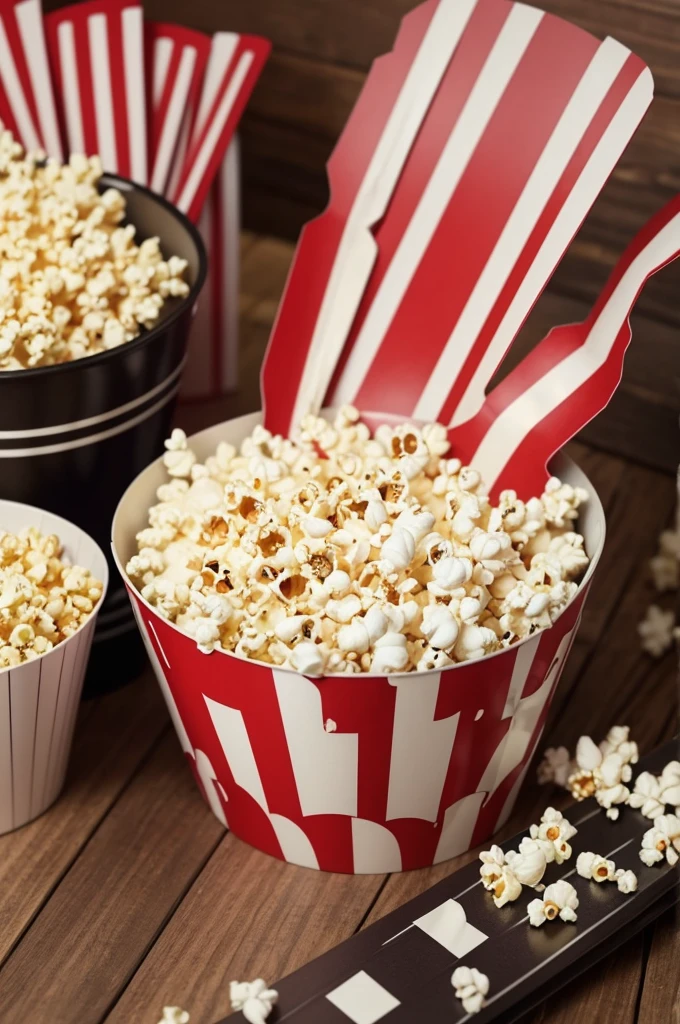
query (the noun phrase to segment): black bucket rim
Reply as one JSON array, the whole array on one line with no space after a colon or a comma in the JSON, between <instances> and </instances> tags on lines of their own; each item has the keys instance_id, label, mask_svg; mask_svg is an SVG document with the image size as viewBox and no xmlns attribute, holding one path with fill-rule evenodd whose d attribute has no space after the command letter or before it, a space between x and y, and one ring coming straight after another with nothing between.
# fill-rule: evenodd
<instances>
[{"instance_id":1,"label":"black bucket rim","mask_svg":"<svg viewBox=\"0 0 680 1024\"><path fill-rule=\"evenodd\" d=\"M136 338L106 351L64 362L46 366L25 368L14 370L0 370L0 383L4 379L11 380L30 378L60 372L73 371L81 365L85 366L98 365L120 356L121 351L130 352L139 350L151 344L195 304L205 283L208 270L208 260L206 246L195 224L173 204L163 196L147 187L117 174L104 172L99 181L109 187L118 188L123 194L134 191L142 193L166 209L184 227L195 246L198 258L198 268L196 278L187 296L179 302L174 310L149 330L144 331Z\"/></svg>"}]
</instances>

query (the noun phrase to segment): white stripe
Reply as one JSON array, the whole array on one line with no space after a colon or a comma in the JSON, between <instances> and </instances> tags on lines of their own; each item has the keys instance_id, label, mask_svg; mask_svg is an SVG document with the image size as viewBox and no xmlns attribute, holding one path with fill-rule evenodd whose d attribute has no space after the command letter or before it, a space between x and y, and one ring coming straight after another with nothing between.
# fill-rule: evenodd
<instances>
[{"instance_id":1,"label":"white stripe","mask_svg":"<svg viewBox=\"0 0 680 1024\"><path fill-rule=\"evenodd\" d=\"M186 106L197 55L195 47L185 47L181 57L176 78L160 136L154 164L151 187L154 191L162 192L167 180L171 161L176 148L182 121L186 114Z\"/></svg>"},{"instance_id":2,"label":"white stripe","mask_svg":"<svg viewBox=\"0 0 680 1024\"><path fill-rule=\"evenodd\" d=\"M142 7L137 6L124 8L122 15L124 74L129 144L131 177L136 183L146 185L148 176L147 157L147 137L144 70L143 19Z\"/></svg>"},{"instance_id":3,"label":"white stripe","mask_svg":"<svg viewBox=\"0 0 680 1024\"><path fill-rule=\"evenodd\" d=\"M115 134L111 76L108 43L108 33L107 16L103 14L96 14L88 17L88 33L90 46L93 90L96 119L96 128L99 154L105 171L114 172L118 171L118 163Z\"/></svg>"},{"instance_id":4,"label":"white stripe","mask_svg":"<svg viewBox=\"0 0 680 1024\"><path fill-rule=\"evenodd\" d=\"M40 148L40 141L36 132L15 64L2 18L0 16L0 74L20 136L20 140L26 149L33 150Z\"/></svg>"},{"instance_id":5,"label":"white stripe","mask_svg":"<svg viewBox=\"0 0 680 1024\"><path fill-rule=\"evenodd\" d=\"M535 165L483 269L422 393L413 413L414 417L436 419L482 328L563 173L630 52L626 47L608 38L598 49L577 86ZM486 350L485 359L494 369L505 353L498 345L498 335ZM586 211L580 208L575 213L574 230ZM477 397L481 406L484 396L485 380ZM530 306L536 297L532 295L526 299Z\"/></svg>"},{"instance_id":6,"label":"white stripe","mask_svg":"<svg viewBox=\"0 0 680 1024\"><path fill-rule=\"evenodd\" d=\"M74 27L72 22L64 21L59 24L57 32L58 37L59 61L63 85L63 97L66 121L68 149L73 153L85 154L85 146L80 99L80 95L75 48Z\"/></svg>"},{"instance_id":7,"label":"white stripe","mask_svg":"<svg viewBox=\"0 0 680 1024\"><path fill-rule=\"evenodd\" d=\"M677 214L650 242L636 257L623 275L582 345L551 369L501 412L492 425L475 453L473 463L482 473L489 486L493 485L507 463L532 427L540 422L581 387L608 361L613 343L627 316L646 277L663 262L675 256L680 248L680 214Z\"/></svg>"},{"instance_id":8,"label":"white stripe","mask_svg":"<svg viewBox=\"0 0 680 1024\"><path fill-rule=\"evenodd\" d=\"M199 136L205 126L210 112L219 92L225 74L235 54L240 38L239 34L228 32L219 32L213 38L203 81L192 141Z\"/></svg>"},{"instance_id":9,"label":"white stripe","mask_svg":"<svg viewBox=\"0 0 680 1024\"><path fill-rule=\"evenodd\" d=\"M44 147L49 156L62 162L63 154L58 127L54 95L49 70L49 61L46 46L40 0L25 0L15 7L16 18L35 98Z\"/></svg>"},{"instance_id":10,"label":"white stripe","mask_svg":"<svg viewBox=\"0 0 680 1024\"><path fill-rule=\"evenodd\" d=\"M519 330L526 314L548 275L559 260L578 227L585 212L591 207L630 139L632 132L642 117L652 98L653 84L650 72L646 69L638 78L597 145L550 229L529 270L516 293L451 420L451 425L455 427L477 413L484 399L484 391L499 362L499 353L505 352Z\"/></svg>"},{"instance_id":11,"label":"white stripe","mask_svg":"<svg viewBox=\"0 0 680 1024\"><path fill-rule=\"evenodd\" d=\"M129 430L153 415L174 397L179 389L179 383L156 404L134 418L108 430L82 438L68 442L29 448L0 450L0 459L10 459L53 454L82 447L100 442Z\"/></svg>"},{"instance_id":12,"label":"white stripe","mask_svg":"<svg viewBox=\"0 0 680 1024\"><path fill-rule=\"evenodd\" d=\"M254 58L252 50L242 54L196 157L176 205L185 213L189 208L200 186L225 124L236 101Z\"/></svg>"},{"instance_id":13,"label":"white stripe","mask_svg":"<svg viewBox=\"0 0 680 1024\"><path fill-rule=\"evenodd\" d=\"M170 63L175 43L167 37L161 37L155 40L153 51L153 61L152 104L155 109L160 103L165 87Z\"/></svg>"},{"instance_id":14,"label":"white stripe","mask_svg":"<svg viewBox=\"0 0 680 1024\"><path fill-rule=\"evenodd\" d=\"M102 423L128 412L153 398L164 389L181 374L187 358L186 354L176 369L159 384L149 391L135 399L123 405L98 415L79 420L47 427L12 431L0 431L0 440L16 440L44 436L58 435Z\"/></svg>"},{"instance_id":15,"label":"white stripe","mask_svg":"<svg viewBox=\"0 0 680 1024\"><path fill-rule=\"evenodd\" d=\"M338 387L335 399L341 403L353 400L365 377L439 223L474 153L479 142L543 17L543 12L521 5L514 5L491 50L448 139L382 282L355 343Z\"/></svg>"},{"instance_id":16,"label":"white stripe","mask_svg":"<svg viewBox=\"0 0 680 1024\"><path fill-rule=\"evenodd\" d=\"M223 349L222 372L222 387L227 391L235 389L238 384L239 356L239 302L240 256L240 149L238 136L234 135L230 144L218 176L218 181L222 196L222 236L223 244L222 267L223 297L222 341Z\"/></svg>"}]
</instances>

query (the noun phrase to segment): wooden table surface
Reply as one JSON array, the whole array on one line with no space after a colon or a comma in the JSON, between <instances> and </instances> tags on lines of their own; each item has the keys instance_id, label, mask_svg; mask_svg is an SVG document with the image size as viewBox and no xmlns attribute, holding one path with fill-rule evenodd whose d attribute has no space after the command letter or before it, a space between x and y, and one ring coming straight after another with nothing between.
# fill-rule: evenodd
<instances>
[{"instance_id":1,"label":"wooden table surface","mask_svg":"<svg viewBox=\"0 0 680 1024\"><path fill-rule=\"evenodd\" d=\"M164 1005L180 1005L191 1013L191 1024L210 1024L229 1012L228 982L261 976L274 981L416 895L475 854L423 871L384 876L331 875L285 865L244 845L220 826L203 803L189 773L152 674L148 669L139 680L114 694L82 704L67 785L58 803L36 822L0 839L0 1022L10 1024L157 1024ZM569 447L600 494L608 516L608 538L581 629L559 688L541 749L550 744L572 745L584 731L599 741L612 724L628 724L644 753L677 732L677 664L674 652L657 661L641 652L636 627L653 595L647 568L659 531L671 522L675 500L674 478L578 442ZM677 1024L680 1019L680 929L669 915L533 1013L524 1023ZM243 374L249 385L228 407L231 415L257 406L255 376L291 252L283 243L245 238L242 308ZM556 794L537 787L531 773L506 833L525 828ZM224 410L205 405L182 412L184 424L215 421Z\"/></svg>"}]
</instances>

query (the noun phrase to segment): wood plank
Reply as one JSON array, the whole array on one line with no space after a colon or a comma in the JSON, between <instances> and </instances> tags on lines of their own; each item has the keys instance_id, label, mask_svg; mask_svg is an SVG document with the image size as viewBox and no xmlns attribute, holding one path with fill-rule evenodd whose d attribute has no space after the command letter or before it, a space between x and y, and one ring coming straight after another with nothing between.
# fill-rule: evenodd
<instances>
[{"instance_id":1,"label":"wood plank","mask_svg":"<svg viewBox=\"0 0 680 1024\"><path fill-rule=\"evenodd\" d=\"M163 1005L176 1004L188 1009L193 1021L208 1023L229 1013L228 981L264 976L269 982L295 969L355 932L382 881L382 876L355 876L323 873L287 865L252 849L229 834L213 855L106 1020L107 1024L128 1024L132 1021L153 1021Z\"/></svg>"},{"instance_id":2,"label":"wood plank","mask_svg":"<svg viewBox=\"0 0 680 1024\"><path fill-rule=\"evenodd\" d=\"M168 733L109 813L58 886L37 919L0 970L0 1001L3 1024L22 1024L35 1018L35 1006L49 1007L50 1024L97 1024L119 994L225 832L204 804L188 769L175 735Z\"/></svg>"},{"instance_id":3,"label":"wood plank","mask_svg":"<svg viewBox=\"0 0 680 1024\"><path fill-rule=\"evenodd\" d=\"M159 689L149 670L140 680L113 694L82 705L64 794L48 812L32 823L13 833L0 837L0 890L2 894L2 912L0 916L0 963L5 959L44 904L126 786L161 733L168 727L169 721Z\"/></svg>"},{"instance_id":4,"label":"wood plank","mask_svg":"<svg viewBox=\"0 0 680 1024\"><path fill-rule=\"evenodd\" d=\"M677 967L680 962L680 910L676 909L668 913L655 925L645 974L637 1024L660 1024L664 1022L676 1024L680 1018L680 974Z\"/></svg>"},{"instance_id":5,"label":"wood plank","mask_svg":"<svg viewBox=\"0 0 680 1024\"><path fill-rule=\"evenodd\" d=\"M258 32L270 38L276 47L325 61L367 69L375 57L390 50L401 18L414 6L412 0L373 0L370 4L357 0L346 0L341 4L328 0L289 0L285 5L265 3L253 4L245 0L230 0L227 18L211 0L195 0L189 8L182 0L144 0L146 16L187 24L209 32L221 27L241 32ZM542 0L537 6L560 15L602 38L610 34L629 46L651 65L655 73L659 90L671 94L680 95L680 76L675 49L680 40L677 10L671 2L646 4L644 0L600 0L596 5L587 0ZM48 0L48 9L58 5L57 0Z\"/></svg>"}]
</instances>

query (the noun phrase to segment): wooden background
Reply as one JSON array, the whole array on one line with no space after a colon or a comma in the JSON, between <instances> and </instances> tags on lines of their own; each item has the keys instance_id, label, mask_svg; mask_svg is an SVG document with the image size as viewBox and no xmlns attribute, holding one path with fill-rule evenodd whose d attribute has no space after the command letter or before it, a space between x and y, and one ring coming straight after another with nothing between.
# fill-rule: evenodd
<instances>
[{"instance_id":1,"label":"wooden background","mask_svg":"<svg viewBox=\"0 0 680 1024\"><path fill-rule=\"evenodd\" d=\"M273 41L273 52L252 98L242 126L245 227L260 234L294 241L302 225L322 210L327 198L325 164L359 92L366 72L375 57L390 50L401 18L418 0L228 0L144 0L147 17L186 24L207 32L223 29L262 34ZM611 267L640 226L680 188L680 0L542 0L538 5L575 23L599 37L613 35L647 62L656 81L656 97L650 110L526 326L516 347L515 358L554 325L582 319L605 281ZM659 468L672 469L678 464L677 432L680 396L680 260L652 279L640 298L633 321L635 341L628 354L623 383L609 409L585 430L584 439L592 444ZM245 388L254 390L251 361L243 376ZM53 0L47 0L47 8L61 5Z\"/></svg>"}]
</instances>

